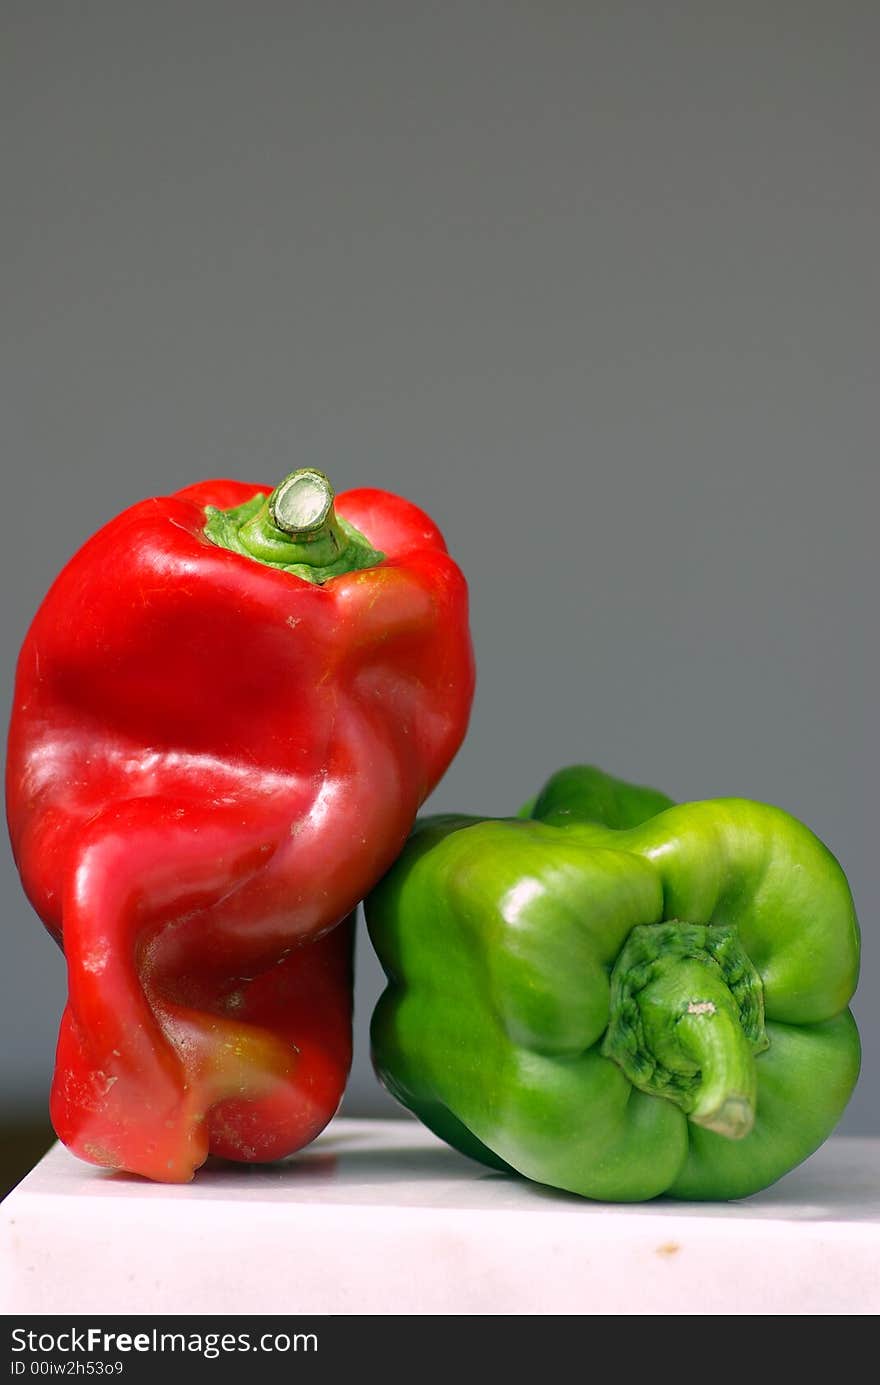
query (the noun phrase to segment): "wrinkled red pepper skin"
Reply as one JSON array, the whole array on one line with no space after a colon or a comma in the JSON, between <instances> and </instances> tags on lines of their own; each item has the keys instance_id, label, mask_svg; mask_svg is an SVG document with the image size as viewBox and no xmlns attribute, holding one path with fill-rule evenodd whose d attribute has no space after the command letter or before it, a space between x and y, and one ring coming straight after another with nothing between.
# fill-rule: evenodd
<instances>
[{"instance_id":1,"label":"wrinkled red pepper skin","mask_svg":"<svg viewBox=\"0 0 880 1385\"><path fill-rule=\"evenodd\" d=\"M369 488L338 495L336 510L385 555L384 562L316 584L212 544L203 534L206 504L227 510L270 488L219 480L137 504L106 525L75 555L56 580L28 631L19 660L9 740L6 805L14 853L28 898L66 954L69 983L51 1098L52 1120L62 1141L85 1160L167 1181L187 1181L209 1153L246 1161L276 1159L313 1140L338 1107L351 1060L351 911L399 854L419 806L448 766L466 731L474 680L464 580L431 519L406 500Z\"/></svg>"}]
</instances>

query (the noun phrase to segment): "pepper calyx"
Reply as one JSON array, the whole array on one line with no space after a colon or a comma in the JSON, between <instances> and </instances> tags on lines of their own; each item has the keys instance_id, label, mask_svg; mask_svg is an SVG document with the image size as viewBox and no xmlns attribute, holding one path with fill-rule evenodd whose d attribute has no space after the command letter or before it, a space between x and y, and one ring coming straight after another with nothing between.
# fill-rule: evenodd
<instances>
[{"instance_id":1,"label":"pepper calyx","mask_svg":"<svg viewBox=\"0 0 880 1385\"><path fill-rule=\"evenodd\" d=\"M362 533L336 513L334 489L324 474L312 468L302 468L291 473L269 494L261 492L239 506L224 511L212 506L205 507L205 538L217 545L269 566L290 572L318 586L335 576L375 566L384 560L385 555L373 547Z\"/></svg>"},{"instance_id":2,"label":"pepper calyx","mask_svg":"<svg viewBox=\"0 0 880 1385\"><path fill-rule=\"evenodd\" d=\"M757 1081L754 1059L770 1045L764 1025L763 984L732 927L674 921L634 927L617 959L611 975L610 1020L602 1046L603 1055L614 1060L637 1089L675 1102L693 1122L731 1139L742 1139L754 1126Z\"/></svg>"}]
</instances>

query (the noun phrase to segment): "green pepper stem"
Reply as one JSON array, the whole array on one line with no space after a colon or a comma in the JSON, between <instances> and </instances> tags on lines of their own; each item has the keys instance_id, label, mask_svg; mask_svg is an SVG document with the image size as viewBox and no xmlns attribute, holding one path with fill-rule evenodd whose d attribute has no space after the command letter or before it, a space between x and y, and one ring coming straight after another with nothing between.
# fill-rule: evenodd
<instances>
[{"instance_id":1,"label":"green pepper stem","mask_svg":"<svg viewBox=\"0 0 880 1385\"><path fill-rule=\"evenodd\" d=\"M641 991L639 1002L646 1040L652 1053L673 1072L693 1075L688 1114L692 1121L734 1139L742 1138L752 1129L757 1088L754 1059L729 990L718 967L708 958L678 957L658 966L655 976Z\"/></svg>"},{"instance_id":2,"label":"green pepper stem","mask_svg":"<svg viewBox=\"0 0 880 1385\"><path fill-rule=\"evenodd\" d=\"M693 1122L732 1139L743 1139L754 1127L757 1082L754 1058L737 1017L727 1007L704 1011L702 1002L691 1002L676 1026L676 1035L684 1052L696 1062L701 1074L695 1103L688 1115Z\"/></svg>"},{"instance_id":3,"label":"green pepper stem","mask_svg":"<svg viewBox=\"0 0 880 1385\"><path fill-rule=\"evenodd\" d=\"M633 1084L649 1094L666 1097L679 1105L693 1122L730 1139L743 1139L754 1127L757 1093L756 1055L766 1048L761 980L730 928L673 922L634 928L612 972L611 1014L602 1052L617 1062Z\"/></svg>"}]
</instances>

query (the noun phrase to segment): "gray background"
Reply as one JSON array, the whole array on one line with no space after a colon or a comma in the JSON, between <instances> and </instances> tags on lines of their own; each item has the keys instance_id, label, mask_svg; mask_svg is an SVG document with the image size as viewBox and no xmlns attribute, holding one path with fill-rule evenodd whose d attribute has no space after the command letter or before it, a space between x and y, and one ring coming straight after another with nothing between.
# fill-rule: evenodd
<instances>
[{"instance_id":1,"label":"gray background","mask_svg":"<svg viewBox=\"0 0 880 1385\"><path fill-rule=\"evenodd\" d=\"M878 83L880 12L874 3L383 3L22 3L2 6L2 224L3 690L8 708L14 659L29 620L59 567L97 526L132 501L214 474L272 483L295 465L316 464L341 488L369 483L405 493L436 517L470 580L480 684L467 743L432 802L437 807L508 813L558 765L583 758L686 798L738 793L780 804L807 821L836 852L850 876L865 931L865 970L857 1005L866 1068L843 1129L880 1131L875 717L877 695ZM2 1095L5 1112L44 1106L64 985L62 961L26 906L8 851L3 857ZM365 1029L381 976L360 934L356 1059L348 1110L391 1110L369 1071Z\"/></svg>"}]
</instances>

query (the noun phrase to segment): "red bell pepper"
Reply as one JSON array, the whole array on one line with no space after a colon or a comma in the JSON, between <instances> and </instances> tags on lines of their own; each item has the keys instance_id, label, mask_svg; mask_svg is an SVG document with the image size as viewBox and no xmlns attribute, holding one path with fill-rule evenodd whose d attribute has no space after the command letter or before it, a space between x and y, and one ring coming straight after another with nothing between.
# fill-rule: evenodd
<instances>
[{"instance_id":1,"label":"red bell pepper","mask_svg":"<svg viewBox=\"0 0 880 1385\"><path fill-rule=\"evenodd\" d=\"M299 472L275 490L219 479L136 504L101 529L66 565L37 612L20 653L9 740L6 805L14 853L28 898L68 958L69 994L59 1039L50 1113L60 1138L84 1160L166 1181L187 1181L210 1152L242 1161L272 1160L300 1148L318 1134L338 1106L351 1062L351 912L401 850L419 806L440 778L464 736L474 687L465 582L431 519L404 499L373 489L351 490L336 499L319 473Z\"/></svg>"}]
</instances>

